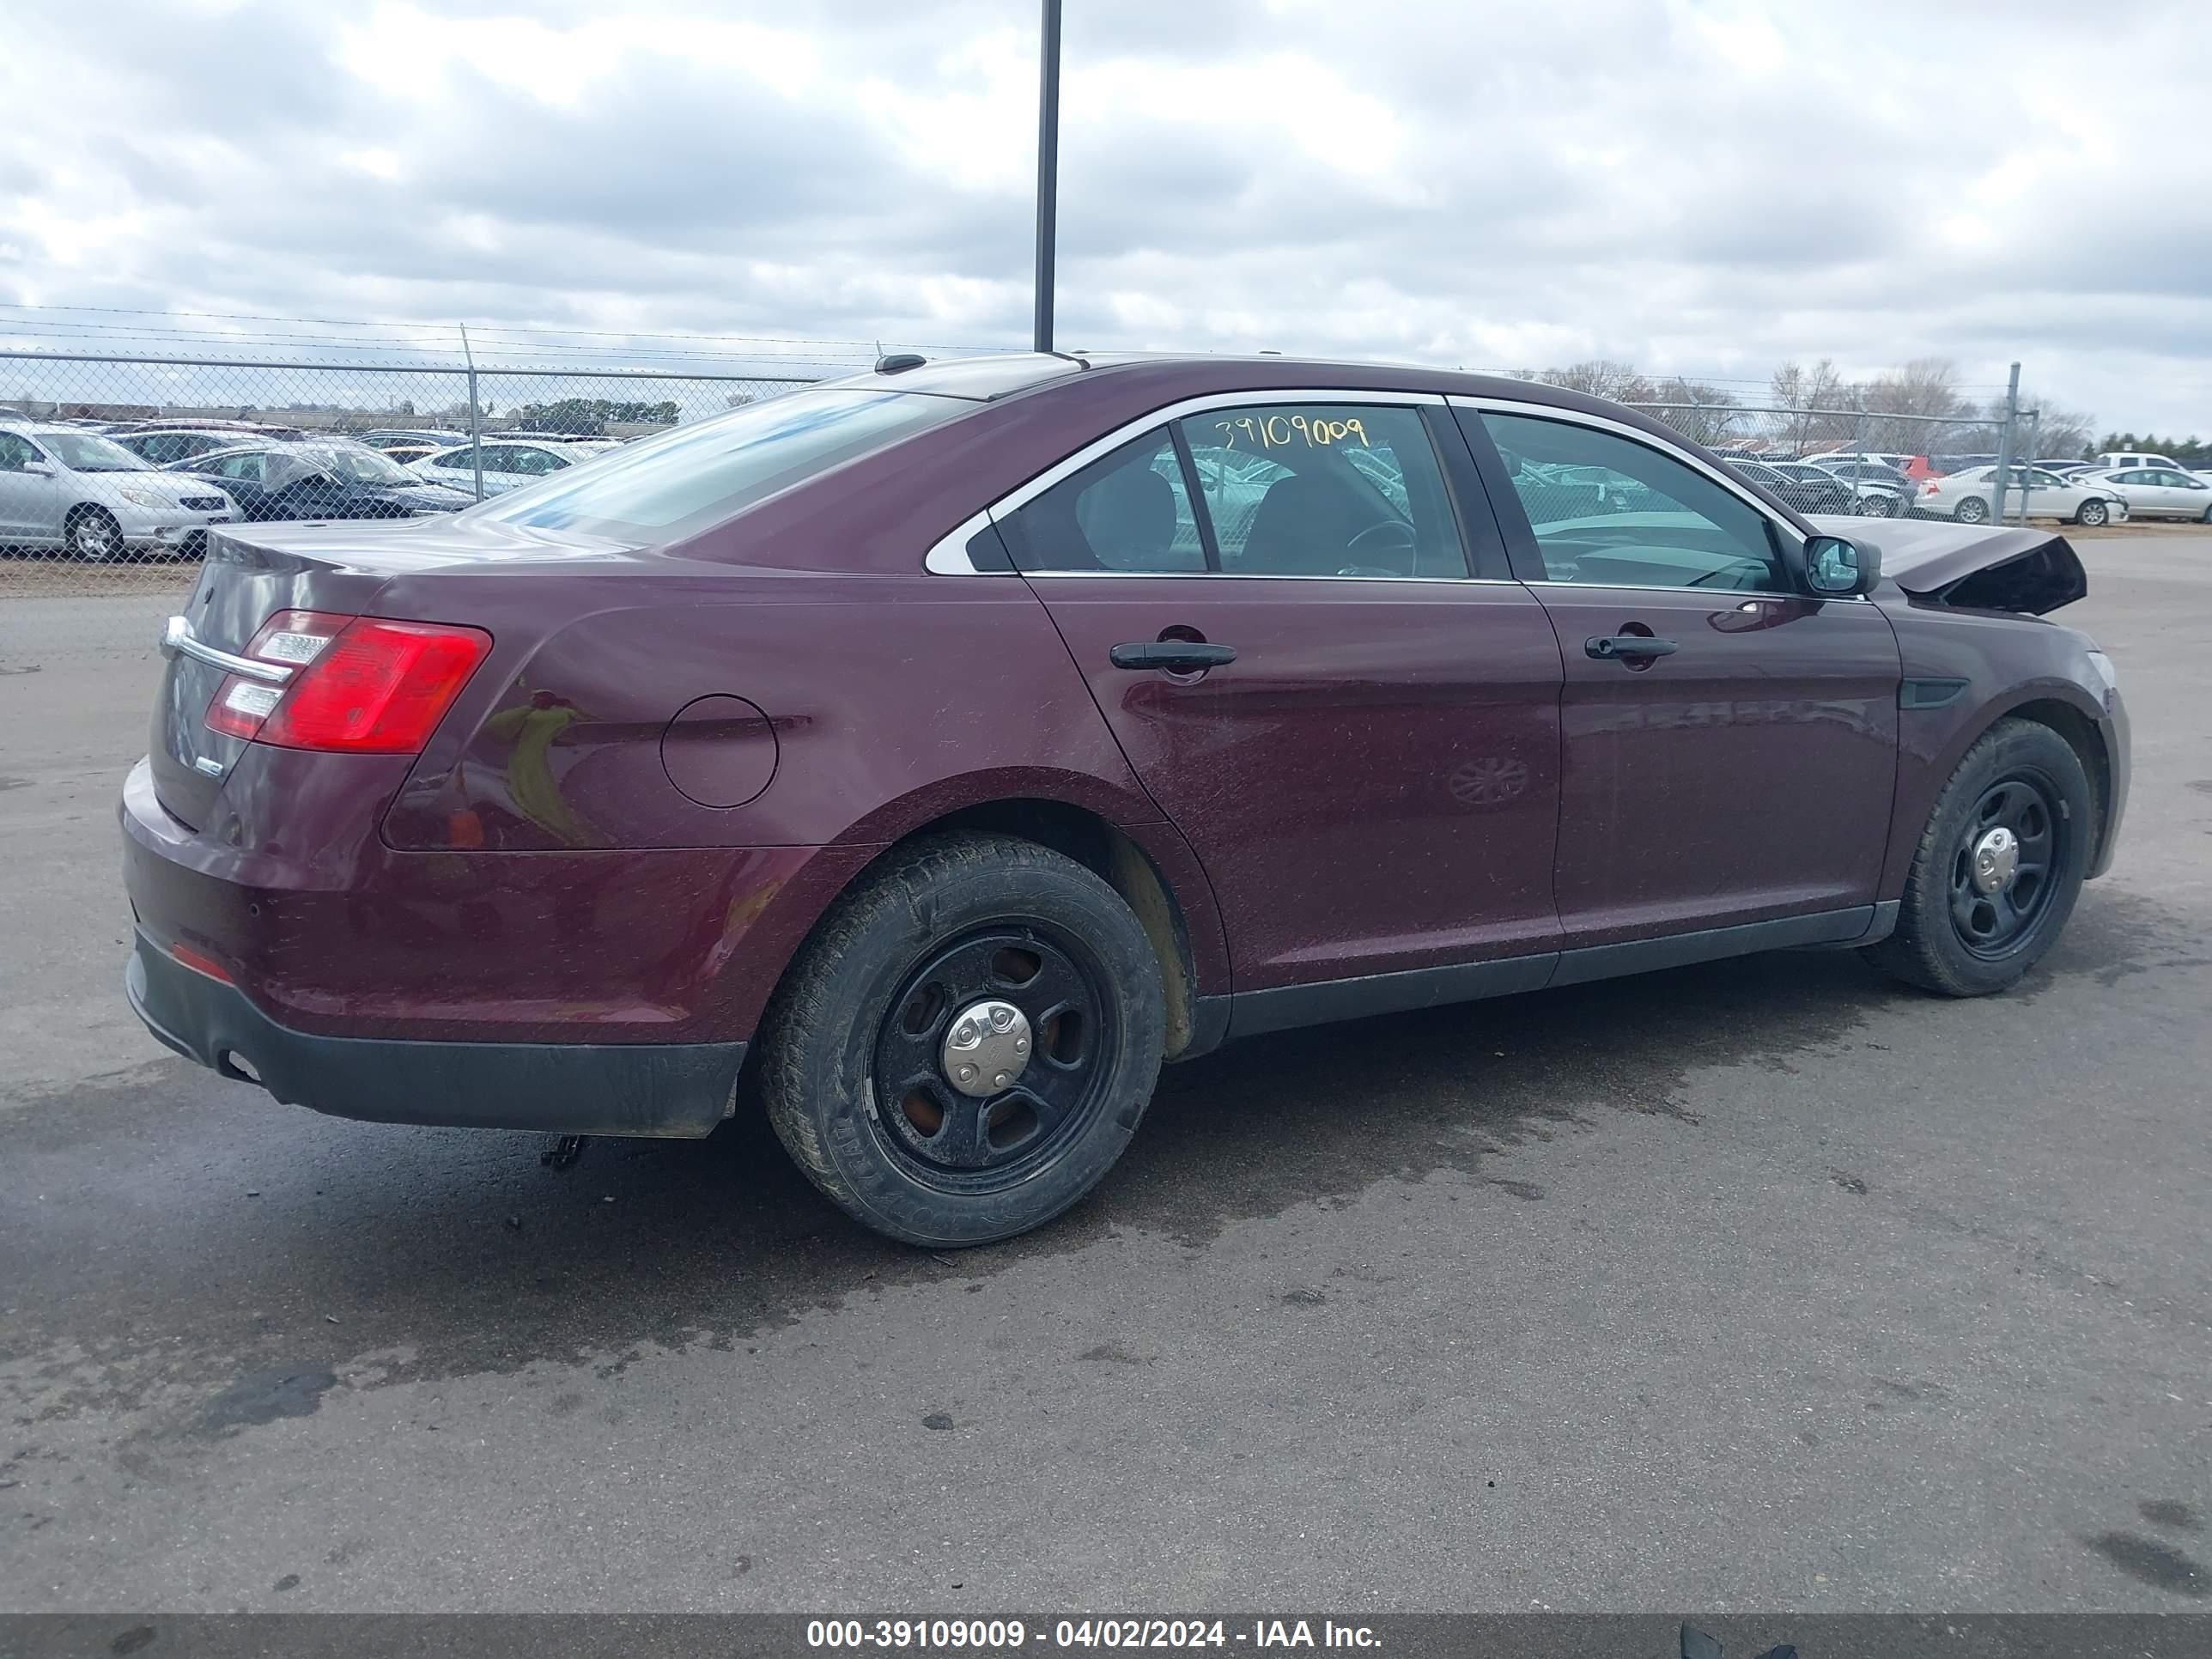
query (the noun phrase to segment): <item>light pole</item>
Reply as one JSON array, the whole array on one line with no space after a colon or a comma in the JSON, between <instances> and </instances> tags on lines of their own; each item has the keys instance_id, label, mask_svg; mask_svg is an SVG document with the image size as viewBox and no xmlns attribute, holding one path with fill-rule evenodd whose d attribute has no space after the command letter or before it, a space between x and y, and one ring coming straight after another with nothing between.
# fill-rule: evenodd
<instances>
[{"instance_id":1,"label":"light pole","mask_svg":"<svg viewBox=\"0 0 2212 1659\"><path fill-rule=\"evenodd\" d=\"M1055 235L1061 0L1042 0L1033 347L1039 353L1052 352Z\"/></svg>"}]
</instances>

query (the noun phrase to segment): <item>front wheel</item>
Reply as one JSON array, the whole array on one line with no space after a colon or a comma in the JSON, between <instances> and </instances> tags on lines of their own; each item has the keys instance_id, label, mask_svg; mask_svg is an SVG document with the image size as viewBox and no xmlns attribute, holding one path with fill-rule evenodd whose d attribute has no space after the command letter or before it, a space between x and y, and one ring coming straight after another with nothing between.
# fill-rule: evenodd
<instances>
[{"instance_id":1,"label":"front wheel","mask_svg":"<svg viewBox=\"0 0 2212 1659\"><path fill-rule=\"evenodd\" d=\"M2109 511L2106 503L2101 501L2089 500L2081 504L2075 515L2076 522L2086 526L2101 526L2108 523Z\"/></svg>"},{"instance_id":2,"label":"front wheel","mask_svg":"<svg viewBox=\"0 0 2212 1659\"><path fill-rule=\"evenodd\" d=\"M74 558L88 562L108 562L121 558L125 550L121 529L114 517L101 507L91 507L80 509L70 520L65 534L66 549Z\"/></svg>"},{"instance_id":3,"label":"front wheel","mask_svg":"<svg viewBox=\"0 0 2212 1659\"><path fill-rule=\"evenodd\" d=\"M1868 494L1857 497L1853 509L1856 516L1874 517L1886 517L1889 515L1889 507L1886 497L1874 494Z\"/></svg>"},{"instance_id":4,"label":"front wheel","mask_svg":"<svg viewBox=\"0 0 2212 1659\"><path fill-rule=\"evenodd\" d=\"M921 1247L955 1248L1006 1239L1055 1218L1097 1185L1133 1137L1156 1083L1164 1039L1164 998L1158 963L1141 926L1115 890L1087 868L1041 846L1008 837L960 833L922 842L872 874L839 902L800 957L763 1020L761 1085L770 1121L793 1159L827 1197L876 1231Z\"/></svg>"},{"instance_id":5,"label":"front wheel","mask_svg":"<svg viewBox=\"0 0 2212 1659\"><path fill-rule=\"evenodd\" d=\"M1964 756L1931 813L1911 866L1896 931L1864 955L1893 976L1929 991L1960 997L1989 994L2015 983L2055 943L2079 896L2096 835L2094 794L2081 762L2070 745L2049 726L2008 718L1996 724Z\"/></svg>"}]
</instances>

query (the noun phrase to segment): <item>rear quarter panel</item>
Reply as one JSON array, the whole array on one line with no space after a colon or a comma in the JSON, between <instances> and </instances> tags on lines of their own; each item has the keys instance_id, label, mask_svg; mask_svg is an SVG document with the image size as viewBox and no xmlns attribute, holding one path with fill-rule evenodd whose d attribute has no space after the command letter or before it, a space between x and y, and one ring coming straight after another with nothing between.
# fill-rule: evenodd
<instances>
[{"instance_id":1,"label":"rear quarter panel","mask_svg":"<svg viewBox=\"0 0 2212 1659\"><path fill-rule=\"evenodd\" d=\"M1200 988L1228 989L1228 954L1211 892L1194 856L1129 769L1039 600L1018 579L842 575L672 562L666 572L615 572L543 586L495 571L396 578L375 604L381 613L447 619L500 617L494 653L390 804L380 837L399 861L442 854L446 867L483 872L486 899L535 915L527 872L576 881L615 862L664 870L659 901L627 907L621 926L668 936L654 980L687 1036L745 1036L803 936L845 884L887 845L952 811L1000 800L1042 799L1081 807L1122 828L1152 860L1182 906ZM662 737L676 712L705 696L742 697L761 709L772 732L773 777L758 797L734 807L707 807L678 791L663 760ZM563 929L520 918L529 936L568 956L598 949L596 924L579 924L573 908ZM743 948L728 941L722 917L743 921ZM617 958L635 951L628 937L605 941Z\"/></svg>"}]
</instances>

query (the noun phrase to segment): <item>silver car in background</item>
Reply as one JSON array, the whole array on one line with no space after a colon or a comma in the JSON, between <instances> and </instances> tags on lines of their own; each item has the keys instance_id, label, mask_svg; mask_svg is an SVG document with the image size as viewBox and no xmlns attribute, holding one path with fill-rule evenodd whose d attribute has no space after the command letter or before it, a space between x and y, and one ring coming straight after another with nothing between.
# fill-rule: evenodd
<instances>
[{"instance_id":1,"label":"silver car in background","mask_svg":"<svg viewBox=\"0 0 2212 1659\"><path fill-rule=\"evenodd\" d=\"M2025 514L2031 518L2057 518L2092 527L2124 520L2130 515L2126 499L2118 489L2087 479L2067 479L2040 468L2015 465L2010 471L2006 496L2007 514L2021 512L2025 492ZM1984 523L1991 519L1998 468L1986 465L1928 480L1915 506L1923 515L1950 517L1966 524Z\"/></svg>"},{"instance_id":2,"label":"silver car in background","mask_svg":"<svg viewBox=\"0 0 2212 1659\"><path fill-rule=\"evenodd\" d=\"M2075 481L2111 487L2124 497L2130 519L2166 518L2200 520L2212 524L2212 483L2178 467L2136 467L2079 475Z\"/></svg>"},{"instance_id":3,"label":"silver car in background","mask_svg":"<svg viewBox=\"0 0 2212 1659\"><path fill-rule=\"evenodd\" d=\"M110 562L141 554L198 557L204 550L208 527L238 517L235 503L222 489L189 476L161 472L106 437L76 427L39 423L0 423L0 546L58 547L88 562Z\"/></svg>"},{"instance_id":4,"label":"silver car in background","mask_svg":"<svg viewBox=\"0 0 2212 1659\"><path fill-rule=\"evenodd\" d=\"M613 441L520 441L485 436L482 447L483 493L487 497L531 483L545 476L593 459L618 447ZM412 462L407 469L426 482L443 484L475 493L475 466L471 446L465 443Z\"/></svg>"}]
</instances>

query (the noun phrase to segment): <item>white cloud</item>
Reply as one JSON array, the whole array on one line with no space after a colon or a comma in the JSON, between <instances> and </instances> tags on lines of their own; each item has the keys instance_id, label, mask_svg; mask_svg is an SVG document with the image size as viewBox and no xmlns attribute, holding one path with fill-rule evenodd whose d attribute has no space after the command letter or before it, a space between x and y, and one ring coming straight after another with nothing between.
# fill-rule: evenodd
<instances>
[{"instance_id":1,"label":"white cloud","mask_svg":"<svg viewBox=\"0 0 2212 1659\"><path fill-rule=\"evenodd\" d=\"M2212 428L2212 167L2198 114L2212 62L2212 8L2144 0L2120 45L2092 9L2045 0L1996 12L1897 0L1787 8L1733 0L1402 0L1386 8L1297 0L1215 8L1177 0L1074 0L1066 20L1060 311L1063 339L1096 347L1269 348L1512 368L1607 354L1665 372L1759 379L1781 358L1830 356L1862 373L1936 354L1985 385L2018 356L2036 385L2119 426ZM0 301L292 316L994 345L1026 339L1036 52L1031 1L649 0L637 9L559 0L392 0L327 9L264 0L16 0L0 74Z\"/></svg>"}]
</instances>

